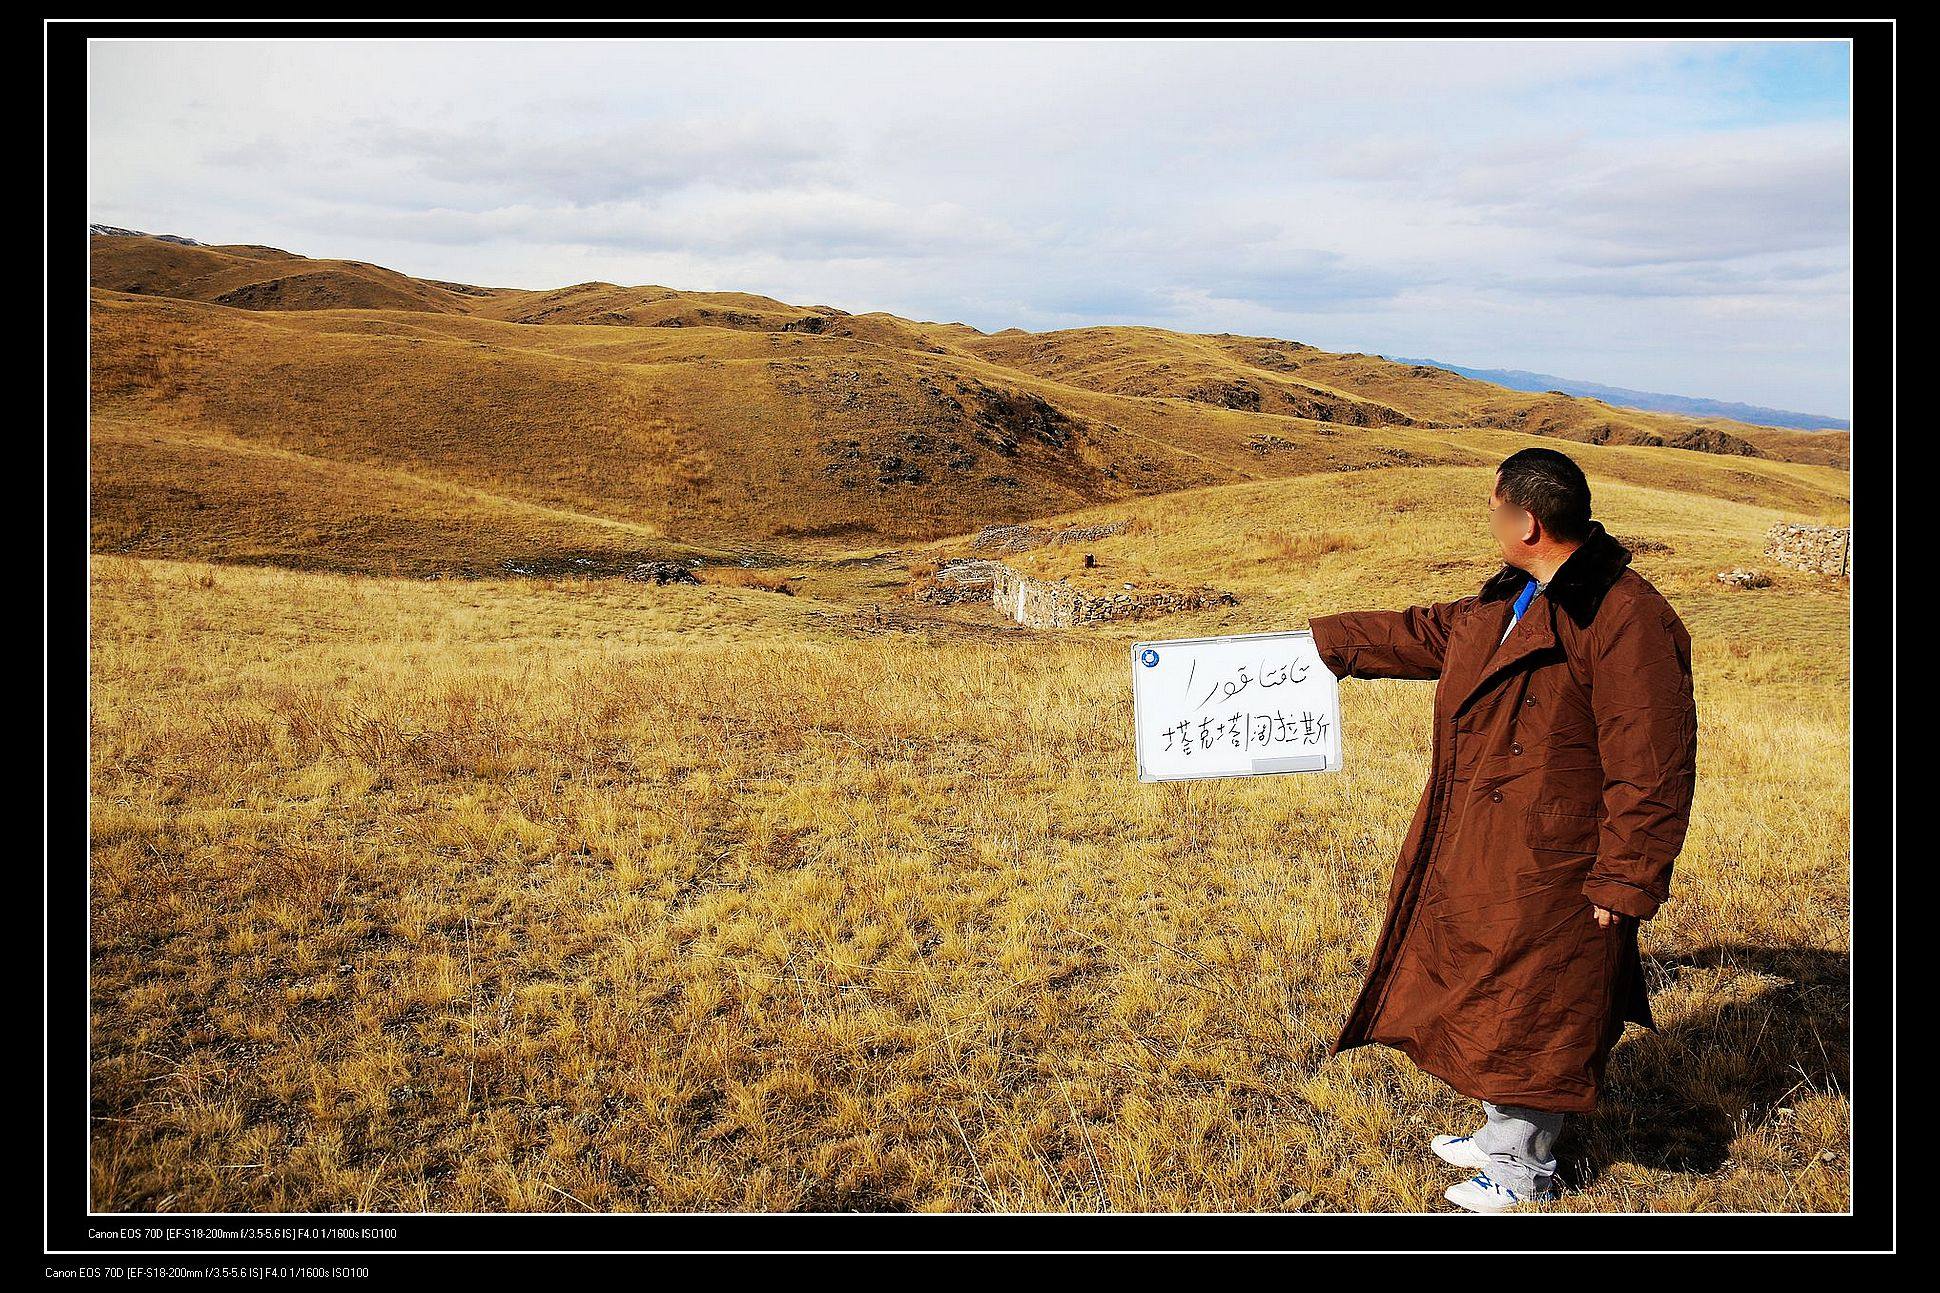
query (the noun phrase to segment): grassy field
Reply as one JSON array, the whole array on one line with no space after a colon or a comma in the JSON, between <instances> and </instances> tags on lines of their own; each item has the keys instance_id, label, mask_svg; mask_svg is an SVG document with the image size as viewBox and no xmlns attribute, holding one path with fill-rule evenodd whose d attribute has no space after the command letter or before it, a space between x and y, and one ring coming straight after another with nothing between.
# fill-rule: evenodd
<instances>
[{"instance_id":1,"label":"grassy field","mask_svg":"<svg viewBox=\"0 0 1940 1293\"><path fill-rule=\"evenodd\" d=\"M1482 510L1493 460L1534 438L1486 428L1441 437L1452 464L1231 481L1087 507L1059 519L1134 523L1093 546L1103 578L1144 569L1236 590L1240 605L1104 630L1023 631L983 607L918 607L897 597L907 568L967 548L961 537L804 557L767 575L795 590L530 579L428 581L102 553L92 575L93 1206L113 1210L1440 1210L1452 1172L1425 1149L1431 1132L1472 1130L1476 1108L1381 1047L1325 1057L1370 953L1395 855L1425 776L1431 683L1344 681L1344 772L1141 786L1132 767L1127 641L1299 627L1319 612L1462 596L1494 569ZM1777 569L1767 590L1719 586L1717 570L1752 563L1773 520L1843 518L1847 477L1831 467L1659 449L1582 446L1601 517L1618 536L1663 544L1636 559L1691 626L1700 717L1698 802L1669 903L1642 933L1661 1033L1632 1029L1614 1056L1608 1097L1560 1145L1570 1211L1834 1211L1848 1206L1849 600L1844 582ZM173 398L151 416L170 443L315 454L335 421L199 420ZM585 529L584 517L536 513L480 470L457 480L486 535L510 517ZM659 515L613 507L625 544L664 542ZM130 395L107 422L152 464ZM397 471L376 440L351 455L369 471Z\"/></svg>"}]
</instances>

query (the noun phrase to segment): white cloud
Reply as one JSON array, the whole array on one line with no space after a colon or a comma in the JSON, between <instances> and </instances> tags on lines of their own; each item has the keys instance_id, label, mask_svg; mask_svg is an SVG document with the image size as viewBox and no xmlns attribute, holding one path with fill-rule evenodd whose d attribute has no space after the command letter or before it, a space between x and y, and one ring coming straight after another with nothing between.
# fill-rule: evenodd
<instances>
[{"instance_id":1,"label":"white cloud","mask_svg":"<svg viewBox=\"0 0 1940 1293\"><path fill-rule=\"evenodd\" d=\"M1121 322L1284 335L1336 348L1420 355L1838 413L1848 402L1847 116L1842 96L1796 95L1786 49L1721 42L1200 40L838 41L96 42L91 48L90 217L110 223L369 261L439 278L545 288L592 278L751 292L998 328Z\"/></svg>"}]
</instances>

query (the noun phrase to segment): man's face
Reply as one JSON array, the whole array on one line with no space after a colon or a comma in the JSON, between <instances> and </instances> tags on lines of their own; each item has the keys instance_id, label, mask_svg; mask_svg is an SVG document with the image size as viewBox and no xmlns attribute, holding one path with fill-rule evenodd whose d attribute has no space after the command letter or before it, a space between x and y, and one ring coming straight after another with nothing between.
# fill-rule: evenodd
<instances>
[{"instance_id":1,"label":"man's face","mask_svg":"<svg viewBox=\"0 0 1940 1293\"><path fill-rule=\"evenodd\" d=\"M1525 550L1525 539L1529 536L1532 519L1529 513L1502 498L1493 487L1488 505L1491 531L1497 540L1504 559L1510 563L1518 565Z\"/></svg>"}]
</instances>

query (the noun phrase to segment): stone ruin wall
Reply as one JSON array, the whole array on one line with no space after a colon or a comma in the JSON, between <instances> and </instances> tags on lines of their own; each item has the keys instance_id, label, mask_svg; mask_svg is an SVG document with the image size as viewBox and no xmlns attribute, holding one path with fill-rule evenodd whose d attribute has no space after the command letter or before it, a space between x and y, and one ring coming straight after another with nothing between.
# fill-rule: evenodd
<instances>
[{"instance_id":1,"label":"stone ruin wall","mask_svg":"<svg viewBox=\"0 0 1940 1293\"><path fill-rule=\"evenodd\" d=\"M1851 531L1849 527L1780 524L1774 525L1768 532L1764 553L1780 564L1793 568L1826 575L1849 576L1851 568Z\"/></svg>"},{"instance_id":2,"label":"stone ruin wall","mask_svg":"<svg viewBox=\"0 0 1940 1293\"><path fill-rule=\"evenodd\" d=\"M1014 552L1047 544L1069 544L1092 541L1124 532L1128 523L1121 521L1086 526L1070 526L1057 530L1025 524L989 526L980 531L970 543L974 549Z\"/></svg>"},{"instance_id":3,"label":"stone ruin wall","mask_svg":"<svg viewBox=\"0 0 1940 1293\"><path fill-rule=\"evenodd\" d=\"M1061 581L1033 580L999 563L993 573L990 598L999 611L1027 627L1060 628L1113 620L1138 618L1217 605L1235 605L1239 599L1230 592L1207 588L1183 590L1137 591L1092 594Z\"/></svg>"}]
</instances>

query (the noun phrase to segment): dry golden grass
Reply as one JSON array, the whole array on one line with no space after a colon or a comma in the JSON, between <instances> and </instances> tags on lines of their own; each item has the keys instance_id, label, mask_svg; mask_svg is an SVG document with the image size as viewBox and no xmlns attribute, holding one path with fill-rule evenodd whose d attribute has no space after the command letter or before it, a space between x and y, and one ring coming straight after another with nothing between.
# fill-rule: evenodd
<instances>
[{"instance_id":1,"label":"dry golden grass","mask_svg":"<svg viewBox=\"0 0 1940 1293\"><path fill-rule=\"evenodd\" d=\"M734 567L716 566L700 568L699 577L706 584L759 590L790 595L795 591L793 581L803 576Z\"/></svg>"},{"instance_id":2,"label":"dry golden grass","mask_svg":"<svg viewBox=\"0 0 1940 1293\"><path fill-rule=\"evenodd\" d=\"M855 613L963 538L873 564L806 564L794 598L750 587L559 580L413 581L98 555L92 595L93 1206L112 1210L479 1209L1439 1210L1450 1173L1425 1150L1429 1133L1470 1128L1475 1107L1380 1047L1325 1058L1371 948L1393 860L1425 775L1430 683L1343 682L1347 767L1340 774L1139 785L1129 750L1128 640L1297 627L1319 611L1456 597L1488 575L1485 466L1258 479L1084 510L1061 520L1132 519L1128 532L1091 545L1110 575L1125 562L1237 590L1242 605L1106 630L1026 633L973 608L901 609L883 632ZM1567 1210L1828 1211L1848 1206L1848 598L1841 582L1777 570L1772 589L1729 590L1711 576L1757 557L1766 525L1845 506L1844 476L1821 467L1615 447L1581 452L1611 530L1670 544L1637 560L1692 626L1701 728L1698 803L1669 904L1644 930L1662 1033L1633 1031L1615 1054L1609 1098L1564 1137ZM1528 437L1462 432L1477 464Z\"/></svg>"},{"instance_id":3,"label":"dry golden grass","mask_svg":"<svg viewBox=\"0 0 1940 1293\"><path fill-rule=\"evenodd\" d=\"M1444 1176L1421 1142L1472 1108L1386 1051L1323 1056L1356 987L1426 765L1427 684L1344 683L1349 767L1339 775L1139 786L1128 750L1127 640L1296 627L1317 611L1455 597L1495 570L1480 515L1493 464L1540 432L1572 438L1613 531L1670 545L1638 558L1694 632L1701 725L1699 805L1671 904L1646 928L1663 1031L1619 1048L1609 1101L1563 1144L1575 1210L1834 1210L1847 1203L1848 594L1841 582L1770 568L1758 551L1773 520L1846 521L1845 439L1721 425L1789 461L1627 446L1693 425L1275 341L1122 328L998 334L731 294L585 284L551 293L472 288L262 249L96 239L91 456L95 551L92 595L94 1206L112 1209L1411 1209L1439 1207ZM1125 521L1122 534L1014 557L1037 574L1103 582L1208 583L1238 592L1241 605L1105 630L1029 633L976 606L922 607L900 595L987 523ZM700 586L575 578L421 579L699 557ZM1772 570L1771 589L1724 589L1715 571L1749 563Z\"/></svg>"}]
</instances>

